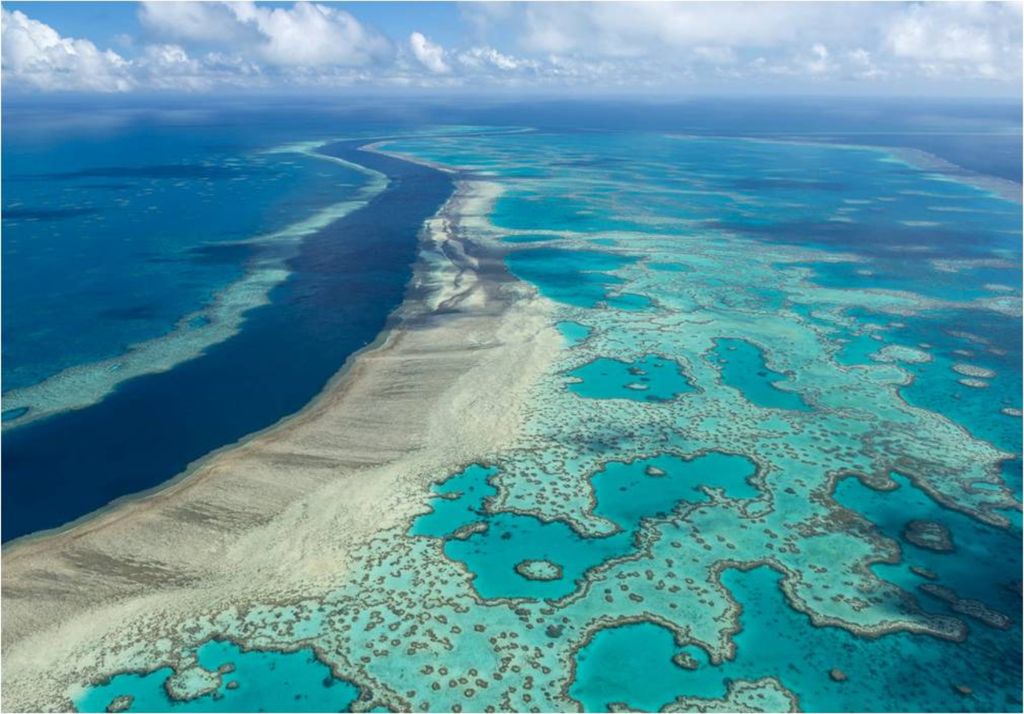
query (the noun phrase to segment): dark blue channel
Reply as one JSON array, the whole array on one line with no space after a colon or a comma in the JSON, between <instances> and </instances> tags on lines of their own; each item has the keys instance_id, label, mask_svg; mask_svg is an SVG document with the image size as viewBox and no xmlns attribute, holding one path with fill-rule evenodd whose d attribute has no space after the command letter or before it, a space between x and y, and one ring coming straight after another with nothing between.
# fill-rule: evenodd
<instances>
[{"instance_id":1,"label":"dark blue channel","mask_svg":"<svg viewBox=\"0 0 1024 714\"><path fill-rule=\"evenodd\" d=\"M359 142L341 142L326 147L323 152L385 173L392 183L369 203L306 239L291 264L293 274L270 294L270 304L248 311L239 334L165 373L148 375L124 382L101 403L7 430L2 438L2 541L66 524L124 496L155 487L185 470L189 463L303 408L338 370L347 357L373 340L385 326L389 315L402 301L416 254L417 236L425 219L436 213L454 189L452 180L442 171L358 150Z\"/></svg>"}]
</instances>

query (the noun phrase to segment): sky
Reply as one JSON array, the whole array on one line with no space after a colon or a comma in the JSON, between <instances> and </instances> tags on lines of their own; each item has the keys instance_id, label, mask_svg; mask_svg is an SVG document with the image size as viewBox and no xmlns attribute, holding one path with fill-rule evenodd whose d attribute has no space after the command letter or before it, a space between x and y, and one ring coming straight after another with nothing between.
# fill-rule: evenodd
<instances>
[{"instance_id":1,"label":"sky","mask_svg":"<svg viewBox=\"0 0 1024 714\"><path fill-rule=\"evenodd\" d=\"M201 93L298 91L332 94L364 90L399 93L631 94L684 95L700 94L826 93L856 95L919 94L946 96L1019 96L1022 78L1022 7L1020 2L717 2L463 3L433 2L360 3L254 2L5 2L2 7L2 79L4 91L21 94L186 92Z\"/></svg>"}]
</instances>

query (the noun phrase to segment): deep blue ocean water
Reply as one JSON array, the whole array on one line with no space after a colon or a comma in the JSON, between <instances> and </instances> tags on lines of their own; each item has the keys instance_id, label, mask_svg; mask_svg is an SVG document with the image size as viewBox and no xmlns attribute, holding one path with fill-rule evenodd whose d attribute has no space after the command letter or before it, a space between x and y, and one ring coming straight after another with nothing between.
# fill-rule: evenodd
<instances>
[{"instance_id":1,"label":"deep blue ocean water","mask_svg":"<svg viewBox=\"0 0 1024 714\"><path fill-rule=\"evenodd\" d=\"M5 132L3 154L3 257L8 266L3 280L4 392L30 385L69 367L118 356L130 345L170 333L179 319L207 305L218 291L242 275L247 261L264 248L250 242L254 237L278 231L355 192L368 179L350 168L293 153L268 154L227 129L133 125L113 133L59 135L48 140L33 136L23 139L18 127Z\"/></svg>"},{"instance_id":2,"label":"deep blue ocean water","mask_svg":"<svg viewBox=\"0 0 1024 714\"><path fill-rule=\"evenodd\" d=\"M242 332L166 372L142 376L122 383L113 394L97 404L12 428L4 433L3 536L5 540L69 522L120 497L153 487L183 471L190 462L296 411L315 396L351 353L371 342L384 326L388 315L402 299L415 256L416 237L424 219L435 213L451 192L451 182L444 174L403 161L356 151L362 141L332 144L326 151L388 174L392 185L364 207L335 222L303 242L297 255L288 261L293 274L270 294L270 304L249 311ZM5 272L14 270L16 259L5 260Z\"/></svg>"}]
</instances>

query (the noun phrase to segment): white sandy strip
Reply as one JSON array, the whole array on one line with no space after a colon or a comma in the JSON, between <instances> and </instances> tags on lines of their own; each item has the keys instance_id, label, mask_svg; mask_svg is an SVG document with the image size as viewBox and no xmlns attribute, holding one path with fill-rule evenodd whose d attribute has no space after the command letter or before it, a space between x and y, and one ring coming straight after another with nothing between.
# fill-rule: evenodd
<instances>
[{"instance_id":1,"label":"white sandy strip","mask_svg":"<svg viewBox=\"0 0 1024 714\"><path fill-rule=\"evenodd\" d=\"M266 153L300 153L313 158L339 163L369 176L369 182L359 190L354 199L333 204L305 219L275 232L254 237L243 243L273 245L284 250L275 250L273 257L257 258L250 262L243 277L222 289L208 306L182 317L169 334L130 346L125 353L109 359L68 368L34 385L3 394L3 410L28 409L24 416L4 422L4 429L66 410L83 408L101 401L122 382L143 375L166 371L185 361L198 357L208 348L226 340L239 332L245 312L268 303L270 292L290 276L286 263L302 240L361 207L386 188L388 180L382 173L336 158L314 152L324 142L308 142L279 147Z\"/></svg>"},{"instance_id":2,"label":"white sandy strip","mask_svg":"<svg viewBox=\"0 0 1024 714\"><path fill-rule=\"evenodd\" d=\"M359 548L385 529L406 526L411 515L425 511L428 484L503 448L517 437L526 416L530 390L559 354L563 339L551 325L549 303L523 282L489 280L473 262L465 262L463 210L469 223L493 201L494 188L460 182L440 221L432 222L433 235L423 236L413 286L431 286L422 300L410 299L399 309L397 326L354 358L314 402L293 418L197 464L192 472L154 493L125 501L61 532L19 541L3 548L3 711L67 710L69 688L105 674L111 642L124 643L141 635L155 642L166 636L158 631L197 615L328 592L347 573Z\"/></svg>"}]
</instances>

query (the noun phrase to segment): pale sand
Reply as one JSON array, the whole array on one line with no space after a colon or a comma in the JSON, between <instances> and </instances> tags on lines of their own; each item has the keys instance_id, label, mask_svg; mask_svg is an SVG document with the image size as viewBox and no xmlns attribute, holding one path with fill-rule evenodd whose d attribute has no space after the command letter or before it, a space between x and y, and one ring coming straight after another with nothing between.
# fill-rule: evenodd
<instances>
[{"instance_id":1,"label":"pale sand","mask_svg":"<svg viewBox=\"0 0 1024 714\"><path fill-rule=\"evenodd\" d=\"M528 391L560 350L561 338L551 326L545 301L505 272L501 258L466 242L461 231L478 222L498 193L494 184L460 182L455 196L421 235L421 253L407 299L396 315L396 326L378 343L354 357L317 400L299 414L237 446L213 454L184 477L151 495L126 501L64 531L14 543L3 551L3 711L69 708L68 691L84 676L110 674L96 669L100 639L117 632L139 631L143 618L157 613L170 622L202 612L321 595L343 578L352 553L380 531L407 523L413 514L427 510L428 485L510 443L522 423Z\"/></svg>"}]
</instances>

